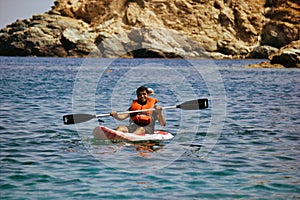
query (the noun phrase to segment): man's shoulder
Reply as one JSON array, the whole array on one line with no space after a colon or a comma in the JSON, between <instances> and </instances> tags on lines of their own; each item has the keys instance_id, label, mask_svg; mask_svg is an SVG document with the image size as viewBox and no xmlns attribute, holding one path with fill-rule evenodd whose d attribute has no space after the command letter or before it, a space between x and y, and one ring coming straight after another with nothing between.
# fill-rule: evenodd
<instances>
[{"instance_id":1,"label":"man's shoulder","mask_svg":"<svg viewBox=\"0 0 300 200\"><path fill-rule=\"evenodd\" d=\"M156 104L159 100L156 98L154 98L150 97L149 100L154 102Z\"/></svg>"}]
</instances>

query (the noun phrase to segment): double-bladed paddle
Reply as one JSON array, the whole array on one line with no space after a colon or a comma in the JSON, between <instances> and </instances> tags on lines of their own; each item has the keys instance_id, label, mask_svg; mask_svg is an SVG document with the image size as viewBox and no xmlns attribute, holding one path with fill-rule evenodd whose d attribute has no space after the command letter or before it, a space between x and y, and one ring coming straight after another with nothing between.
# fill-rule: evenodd
<instances>
[{"instance_id":1,"label":"double-bladed paddle","mask_svg":"<svg viewBox=\"0 0 300 200\"><path fill-rule=\"evenodd\" d=\"M163 107L161 108L164 109L173 109L178 108L184 110L195 110L204 109L208 107L208 99L204 98L206 99L200 99L187 101L175 106ZM90 115L92 114L67 114L69 115L64 115L63 118L64 124L75 124L88 121L92 119L97 118L103 117L110 116L110 114ZM128 111L117 113L120 114L127 114L139 112L145 112L153 110L155 110L155 108L150 108L152 109L138 110L132 111Z\"/></svg>"}]
</instances>

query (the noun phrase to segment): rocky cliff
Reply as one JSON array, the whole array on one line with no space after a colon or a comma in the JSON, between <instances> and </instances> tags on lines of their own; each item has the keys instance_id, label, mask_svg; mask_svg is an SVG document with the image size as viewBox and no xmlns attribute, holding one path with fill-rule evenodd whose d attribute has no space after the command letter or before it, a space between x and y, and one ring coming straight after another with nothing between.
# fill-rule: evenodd
<instances>
[{"instance_id":1,"label":"rocky cliff","mask_svg":"<svg viewBox=\"0 0 300 200\"><path fill-rule=\"evenodd\" d=\"M19 20L0 31L0 55L13 56L37 56L84 57L89 55L103 57L200 57L207 54L215 58L244 58L248 57L259 58L265 58L291 42L300 39L300 2L296 0L269 0L265 2L260 0L57 0L49 12L24 20Z\"/></svg>"}]
</instances>

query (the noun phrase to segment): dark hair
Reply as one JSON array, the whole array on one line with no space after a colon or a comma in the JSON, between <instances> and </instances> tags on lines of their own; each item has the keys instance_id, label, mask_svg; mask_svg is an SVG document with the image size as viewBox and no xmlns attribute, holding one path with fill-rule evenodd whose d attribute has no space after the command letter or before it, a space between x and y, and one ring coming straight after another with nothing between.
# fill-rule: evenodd
<instances>
[{"instance_id":1,"label":"dark hair","mask_svg":"<svg viewBox=\"0 0 300 200\"><path fill-rule=\"evenodd\" d=\"M146 91L148 95L149 92L147 87L143 86L142 86L138 88L137 87L136 94L137 94L143 91Z\"/></svg>"}]
</instances>

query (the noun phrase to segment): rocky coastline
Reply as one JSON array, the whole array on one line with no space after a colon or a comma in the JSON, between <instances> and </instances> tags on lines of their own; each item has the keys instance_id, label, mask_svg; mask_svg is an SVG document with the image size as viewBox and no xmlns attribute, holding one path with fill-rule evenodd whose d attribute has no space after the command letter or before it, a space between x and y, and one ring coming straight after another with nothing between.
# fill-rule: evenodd
<instances>
[{"instance_id":1,"label":"rocky coastline","mask_svg":"<svg viewBox=\"0 0 300 200\"><path fill-rule=\"evenodd\" d=\"M61 57L95 57L114 58L118 57L131 58L199 58L210 57L216 59L256 58L261 59L267 59L271 61L263 63L261 67L280 65L284 67L300 67L300 2L295 0L268 0L264 1L256 0L57 0L48 12L32 16L32 18L17 21L0 30L0 56L28 56Z\"/></svg>"}]
</instances>

